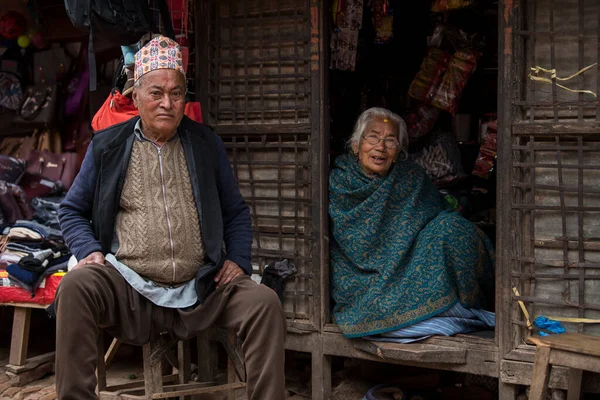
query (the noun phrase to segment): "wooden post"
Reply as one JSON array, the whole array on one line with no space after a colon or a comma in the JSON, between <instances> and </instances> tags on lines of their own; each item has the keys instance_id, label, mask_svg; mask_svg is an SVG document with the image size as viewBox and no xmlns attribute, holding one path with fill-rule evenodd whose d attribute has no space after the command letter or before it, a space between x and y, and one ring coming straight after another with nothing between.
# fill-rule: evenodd
<instances>
[{"instance_id":1,"label":"wooden post","mask_svg":"<svg viewBox=\"0 0 600 400\"><path fill-rule=\"evenodd\" d=\"M198 382L210 382L215 378L216 353L215 344L210 342L208 331L202 331L197 337L197 354L198 376Z\"/></svg>"},{"instance_id":2,"label":"wooden post","mask_svg":"<svg viewBox=\"0 0 600 400\"><path fill-rule=\"evenodd\" d=\"M548 383L550 368L549 360L550 356L551 348L545 345L538 345L536 351L534 364L531 382L529 400L543 400L545 397L546 390Z\"/></svg>"},{"instance_id":3,"label":"wooden post","mask_svg":"<svg viewBox=\"0 0 600 400\"><path fill-rule=\"evenodd\" d=\"M568 381L568 385L567 400L579 400L581 392L582 376L583 371L581 369L571 368L570 369Z\"/></svg>"},{"instance_id":4,"label":"wooden post","mask_svg":"<svg viewBox=\"0 0 600 400\"><path fill-rule=\"evenodd\" d=\"M317 350L314 350L311 354L311 368L312 396L312 400L328 400L331 396L331 356L323 355L322 346L317 345Z\"/></svg>"},{"instance_id":5,"label":"wooden post","mask_svg":"<svg viewBox=\"0 0 600 400\"><path fill-rule=\"evenodd\" d=\"M96 371L97 379L97 391L98 395L101 391L105 391L107 387L106 372L106 357L104 353L104 334L101 328L98 335L97 346L97 367ZM108 352L107 353L107 357L113 347L115 339Z\"/></svg>"},{"instance_id":6,"label":"wooden post","mask_svg":"<svg viewBox=\"0 0 600 400\"><path fill-rule=\"evenodd\" d=\"M189 340L183 340L178 342L177 348L178 370L179 384L185 384L189 383L190 379L191 370L190 351L190 344ZM179 396L179 400L189 400L191 396Z\"/></svg>"},{"instance_id":7,"label":"wooden post","mask_svg":"<svg viewBox=\"0 0 600 400\"><path fill-rule=\"evenodd\" d=\"M9 360L9 364L16 366L22 366L25 364L27 357L27 350L29 337L29 333L31 313L31 308L19 307L18 306L14 308L14 315Z\"/></svg>"},{"instance_id":8,"label":"wooden post","mask_svg":"<svg viewBox=\"0 0 600 400\"><path fill-rule=\"evenodd\" d=\"M151 398L152 395L156 393L162 392L163 387L162 376L162 357L160 354L156 354L160 346L160 341L151 341L150 343L143 345L143 361L144 369L145 391L146 398Z\"/></svg>"}]
</instances>

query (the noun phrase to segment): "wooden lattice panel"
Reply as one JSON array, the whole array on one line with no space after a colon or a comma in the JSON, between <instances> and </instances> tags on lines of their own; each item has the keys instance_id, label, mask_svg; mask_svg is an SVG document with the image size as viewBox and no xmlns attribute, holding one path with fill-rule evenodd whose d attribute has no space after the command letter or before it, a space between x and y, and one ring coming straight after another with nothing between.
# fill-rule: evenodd
<instances>
[{"instance_id":1,"label":"wooden lattice panel","mask_svg":"<svg viewBox=\"0 0 600 400\"><path fill-rule=\"evenodd\" d=\"M319 152L315 150L319 140L319 103L314 101L315 82L319 82L318 65L318 49L311 39L312 14L309 0L290 0L212 1L208 0L201 7L206 23L204 46L207 60L204 68L206 81L203 91L205 118L225 142L233 169L243 195L250 208L253 233L253 262L256 273L261 273L269 262L286 258L295 263L299 273L287 281L284 299L284 309L288 317L301 324L307 322L316 327L318 323L317 305L319 253L314 240L320 221L314 216L319 200Z\"/></svg>"},{"instance_id":2,"label":"wooden lattice panel","mask_svg":"<svg viewBox=\"0 0 600 400\"><path fill-rule=\"evenodd\" d=\"M214 125L233 124L298 123L308 123L311 111L310 30L308 2L295 0L279 1L232 1L216 1L213 10L215 14L214 23L209 28L209 86L208 91L209 119Z\"/></svg>"},{"instance_id":3,"label":"wooden lattice panel","mask_svg":"<svg viewBox=\"0 0 600 400\"><path fill-rule=\"evenodd\" d=\"M592 93L600 93L600 71L599 32L600 4L595 0L529 0L519 3L521 17L516 20L515 67L519 74L515 87L510 161L510 201L504 203L511 206L510 220L503 233L506 238L508 263L511 269L511 286L517 288L522 296L512 296L514 300L523 300L533 319L539 315L600 319L600 107L597 99ZM513 300L510 319L513 329L514 346L518 346L525 336L524 317ZM600 327L593 324L566 324L569 330L600 335ZM552 72L537 75L548 78L549 82L531 80L532 68L542 67Z\"/></svg>"}]
</instances>

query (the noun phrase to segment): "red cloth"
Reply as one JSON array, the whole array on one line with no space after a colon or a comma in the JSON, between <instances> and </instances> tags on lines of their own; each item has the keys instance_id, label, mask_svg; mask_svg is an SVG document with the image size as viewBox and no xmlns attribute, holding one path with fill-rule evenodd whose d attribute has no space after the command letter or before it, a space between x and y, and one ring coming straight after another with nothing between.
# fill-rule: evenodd
<instances>
[{"instance_id":1,"label":"red cloth","mask_svg":"<svg viewBox=\"0 0 600 400\"><path fill-rule=\"evenodd\" d=\"M138 109L134 107L132 99L124 96L115 89L114 94L111 93L93 118L92 123L92 127L94 131L98 131L128 120L135 116L139 115ZM190 102L185 105L185 114L191 119L197 122L203 122L200 103L196 102Z\"/></svg>"},{"instance_id":2,"label":"red cloth","mask_svg":"<svg viewBox=\"0 0 600 400\"><path fill-rule=\"evenodd\" d=\"M48 276L45 281L37 291L35 296L31 298L31 293L24 289L17 286L4 286L4 284L8 284L8 275L5 270L0 270L0 282L3 282L0 286L0 303L30 303L44 305L50 305L54 300L57 288L65 273L59 273Z\"/></svg>"}]
</instances>

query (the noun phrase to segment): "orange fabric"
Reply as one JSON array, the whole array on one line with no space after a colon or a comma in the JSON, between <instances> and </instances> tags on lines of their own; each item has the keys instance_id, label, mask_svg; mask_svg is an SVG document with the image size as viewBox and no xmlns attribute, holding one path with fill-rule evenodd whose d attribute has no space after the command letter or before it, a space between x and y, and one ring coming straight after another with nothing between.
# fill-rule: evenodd
<instances>
[{"instance_id":1,"label":"orange fabric","mask_svg":"<svg viewBox=\"0 0 600 400\"><path fill-rule=\"evenodd\" d=\"M109 127L116 124L126 121L140 114L134 106L132 99L124 96L116 90L114 94L111 93L95 115L92 121L92 127L95 132ZM197 122L203 123L201 107L199 102L188 102L185 106L185 114L191 119Z\"/></svg>"},{"instance_id":2,"label":"orange fabric","mask_svg":"<svg viewBox=\"0 0 600 400\"><path fill-rule=\"evenodd\" d=\"M184 112L186 116L195 121L203 124L203 120L201 106L199 102L188 102L185 106L185 108Z\"/></svg>"},{"instance_id":3,"label":"orange fabric","mask_svg":"<svg viewBox=\"0 0 600 400\"><path fill-rule=\"evenodd\" d=\"M140 114L136 108L135 108L131 99L122 95L117 91L115 89L115 93L109 95L92 120L92 127L94 131L98 131L128 120Z\"/></svg>"}]
</instances>

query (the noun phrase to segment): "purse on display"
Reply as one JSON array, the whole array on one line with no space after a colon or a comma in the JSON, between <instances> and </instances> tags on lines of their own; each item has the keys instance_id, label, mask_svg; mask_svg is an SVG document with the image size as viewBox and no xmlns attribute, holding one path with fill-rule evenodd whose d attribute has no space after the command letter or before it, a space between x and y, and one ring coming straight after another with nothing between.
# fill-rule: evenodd
<instances>
[{"instance_id":1,"label":"purse on display","mask_svg":"<svg viewBox=\"0 0 600 400\"><path fill-rule=\"evenodd\" d=\"M16 123L43 124L48 125L53 122L55 115L58 94L56 85L39 84L41 85L31 86L27 88L24 94L24 100L14 121Z\"/></svg>"},{"instance_id":2,"label":"purse on display","mask_svg":"<svg viewBox=\"0 0 600 400\"><path fill-rule=\"evenodd\" d=\"M36 144L33 150L45 151L53 153L60 153L62 150L62 138L59 132L48 129L45 129L39 133Z\"/></svg>"},{"instance_id":3,"label":"purse on display","mask_svg":"<svg viewBox=\"0 0 600 400\"><path fill-rule=\"evenodd\" d=\"M38 51L33 54L34 62L33 60L35 84L38 85L43 83L48 84L54 84L62 80L70 69L71 65L71 59L63 47L56 47L42 51Z\"/></svg>"},{"instance_id":4,"label":"purse on display","mask_svg":"<svg viewBox=\"0 0 600 400\"><path fill-rule=\"evenodd\" d=\"M31 175L43 178L53 182L60 181L65 189L69 189L73 182L77 173L77 154L69 152L61 153L53 153L46 151L33 150L30 154L27 160L27 165L26 172Z\"/></svg>"},{"instance_id":5,"label":"purse on display","mask_svg":"<svg viewBox=\"0 0 600 400\"><path fill-rule=\"evenodd\" d=\"M7 182L0 181L0 208L5 219L5 223L12 224L18 220L23 219L24 216L18 203L14 196L12 191Z\"/></svg>"},{"instance_id":6,"label":"purse on display","mask_svg":"<svg viewBox=\"0 0 600 400\"><path fill-rule=\"evenodd\" d=\"M30 220L34 217L34 210L26 196L24 190L19 186L15 184L10 184L9 182L8 187L9 191L11 192L20 210L23 219Z\"/></svg>"},{"instance_id":7,"label":"purse on display","mask_svg":"<svg viewBox=\"0 0 600 400\"><path fill-rule=\"evenodd\" d=\"M26 165L24 160L5 155L0 155L0 181L4 181L8 183L18 183L25 171L25 167Z\"/></svg>"},{"instance_id":8,"label":"purse on display","mask_svg":"<svg viewBox=\"0 0 600 400\"><path fill-rule=\"evenodd\" d=\"M62 192L64 188L61 182L59 181L54 182L38 176L31 175L26 173L20 181L19 185L24 191L26 198L28 202L37 197L43 197Z\"/></svg>"}]
</instances>

